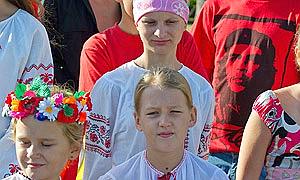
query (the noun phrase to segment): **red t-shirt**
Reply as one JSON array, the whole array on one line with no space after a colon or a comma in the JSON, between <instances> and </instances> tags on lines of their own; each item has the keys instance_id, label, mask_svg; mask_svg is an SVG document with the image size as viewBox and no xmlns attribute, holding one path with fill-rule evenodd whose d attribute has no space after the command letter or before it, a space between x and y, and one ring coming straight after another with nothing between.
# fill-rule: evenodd
<instances>
[{"instance_id":1,"label":"red t-shirt","mask_svg":"<svg viewBox=\"0 0 300 180\"><path fill-rule=\"evenodd\" d=\"M198 48L200 52L200 57L208 73L208 75L213 85L216 97L216 107L211 140L210 152L234 152L238 154L244 128L250 114L252 105L257 96L262 92L268 89L276 89L299 82L300 78L299 73L297 72L294 60L294 37L297 27L300 22L300 4L298 0L275 1L271 0L243 0L239 1L207 0L192 27L192 34L194 37Z\"/></svg>"},{"instance_id":2,"label":"red t-shirt","mask_svg":"<svg viewBox=\"0 0 300 180\"><path fill-rule=\"evenodd\" d=\"M122 31L118 25L116 25L100 33L98 33L88 39L84 46L81 54L79 86L80 90L90 91L97 80L104 74L109 71L113 70L123 64L130 61L135 59L141 55L143 51L143 45L141 40L138 35L132 35ZM193 38L189 32L185 31L182 36L182 38L178 45L177 50L177 57L180 62L202 76L207 78L206 72L199 58L199 53L196 46Z\"/></svg>"}]
</instances>

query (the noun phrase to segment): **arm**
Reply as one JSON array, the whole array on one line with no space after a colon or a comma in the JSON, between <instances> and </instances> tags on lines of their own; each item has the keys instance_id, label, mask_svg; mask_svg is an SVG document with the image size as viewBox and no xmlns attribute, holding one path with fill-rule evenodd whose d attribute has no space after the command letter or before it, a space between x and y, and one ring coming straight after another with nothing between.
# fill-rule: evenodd
<instances>
[{"instance_id":1,"label":"arm","mask_svg":"<svg viewBox=\"0 0 300 180\"><path fill-rule=\"evenodd\" d=\"M212 82L213 73L214 69L215 51L216 51L213 37L214 37L213 27L214 17L214 13L208 2L205 2L199 14L193 24L191 29L191 33L195 40L197 48L198 48L201 62L202 62L205 68L210 82Z\"/></svg>"},{"instance_id":2,"label":"arm","mask_svg":"<svg viewBox=\"0 0 300 180\"><path fill-rule=\"evenodd\" d=\"M200 55L196 45L194 39L188 31L185 31L182 36L182 38L177 47L177 51L176 55L179 61L191 69L195 72L202 76L206 79L208 80L208 75L207 77L206 69L204 68L202 60L200 59Z\"/></svg>"},{"instance_id":3,"label":"arm","mask_svg":"<svg viewBox=\"0 0 300 180\"><path fill-rule=\"evenodd\" d=\"M203 96L206 98L208 98L203 102L207 102L204 108L203 115L204 113L203 120L205 120L205 124L203 130L201 134L200 142L198 152L198 156L206 160L208 159L209 152L209 148L211 133L212 124L213 120L215 103L215 99L213 91L211 87L210 89L206 95Z\"/></svg>"},{"instance_id":4,"label":"arm","mask_svg":"<svg viewBox=\"0 0 300 180\"><path fill-rule=\"evenodd\" d=\"M92 111L88 119L86 127L85 144L85 149L86 151L84 163L84 170L83 179L96 179L100 176L105 174L112 166L112 157L113 141L112 143L113 130L117 108L116 108L119 100L119 96L120 92L119 88L117 87L106 79L106 76L105 76L98 80L93 89L91 93L91 96L93 107Z\"/></svg>"},{"instance_id":5,"label":"arm","mask_svg":"<svg viewBox=\"0 0 300 180\"><path fill-rule=\"evenodd\" d=\"M256 111L252 111L252 112L246 125L243 136L238 161L236 179L239 180L249 180L258 179L261 173L265 158L267 149L271 140L271 133L268 128L260 118Z\"/></svg>"},{"instance_id":6,"label":"arm","mask_svg":"<svg viewBox=\"0 0 300 180\"><path fill-rule=\"evenodd\" d=\"M109 54L107 48L107 42L105 42L105 36L104 34L100 34L98 33L87 40L83 47L81 54L80 63L79 87L79 90L90 91L93 87L96 81L104 74L112 69L109 65L109 62L112 62L109 57Z\"/></svg>"},{"instance_id":7,"label":"arm","mask_svg":"<svg viewBox=\"0 0 300 180\"><path fill-rule=\"evenodd\" d=\"M54 71L53 66L53 62L48 37L45 29L41 24L34 32L32 42L25 67L20 77L19 81L22 81L26 83L30 82L33 78L40 75L46 83L52 84L53 82L53 75Z\"/></svg>"}]
</instances>

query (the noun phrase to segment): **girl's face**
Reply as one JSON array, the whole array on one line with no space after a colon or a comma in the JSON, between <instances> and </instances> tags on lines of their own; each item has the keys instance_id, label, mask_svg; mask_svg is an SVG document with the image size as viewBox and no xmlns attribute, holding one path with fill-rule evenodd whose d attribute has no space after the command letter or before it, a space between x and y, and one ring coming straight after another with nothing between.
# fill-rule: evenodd
<instances>
[{"instance_id":1,"label":"girl's face","mask_svg":"<svg viewBox=\"0 0 300 180\"><path fill-rule=\"evenodd\" d=\"M22 120L17 120L16 127L15 136L17 157L18 161L23 173L33 179L58 179L61 171L69 159L73 159L77 157L79 151L78 147L71 145L67 137L63 133L61 125L55 122L45 121L42 122L35 119L31 116L30 116Z\"/></svg>"},{"instance_id":2,"label":"girl's face","mask_svg":"<svg viewBox=\"0 0 300 180\"><path fill-rule=\"evenodd\" d=\"M188 128L192 127L196 122L196 108L189 108L187 104L187 100L183 93L179 89L167 88L161 89L156 86L152 86L145 89L141 96L140 101L140 113L138 114L135 113L136 125L137 129L144 132L146 137L147 145L147 150L151 150L157 152L180 152L184 147L184 141L186 137Z\"/></svg>"},{"instance_id":3,"label":"girl's face","mask_svg":"<svg viewBox=\"0 0 300 180\"><path fill-rule=\"evenodd\" d=\"M152 12L144 15L138 22L137 29L143 42L144 48L145 50L149 50L155 53L161 54L165 54L169 52L176 53L176 49L177 45L181 39L181 38L186 26L183 19L177 15L167 12Z\"/></svg>"}]
</instances>

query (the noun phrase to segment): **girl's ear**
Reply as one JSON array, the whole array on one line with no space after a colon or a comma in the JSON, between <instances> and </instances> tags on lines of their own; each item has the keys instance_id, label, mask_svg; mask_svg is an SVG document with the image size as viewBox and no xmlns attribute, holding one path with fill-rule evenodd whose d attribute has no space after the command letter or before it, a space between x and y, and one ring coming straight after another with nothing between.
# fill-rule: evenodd
<instances>
[{"instance_id":1,"label":"girl's ear","mask_svg":"<svg viewBox=\"0 0 300 180\"><path fill-rule=\"evenodd\" d=\"M196 123L197 121L197 111L196 107L193 106L191 109L191 119L189 121L189 127L193 127Z\"/></svg>"},{"instance_id":2,"label":"girl's ear","mask_svg":"<svg viewBox=\"0 0 300 180\"><path fill-rule=\"evenodd\" d=\"M81 149L81 147L79 143L72 143L70 149L70 155L69 160L74 160L79 156Z\"/></svg>"},{"instance_id":3,"label":"girl's ear","mask_svg":"<svg viewBox=\"0 0 300 180\"><path fill-rule=\"evenodd\" d=\"M137 112L134 112L133 116L134 114L135 124L135 125L138 131L142 131L142 127L140 121L140 117Z\"/></svg>"}]
</instances>

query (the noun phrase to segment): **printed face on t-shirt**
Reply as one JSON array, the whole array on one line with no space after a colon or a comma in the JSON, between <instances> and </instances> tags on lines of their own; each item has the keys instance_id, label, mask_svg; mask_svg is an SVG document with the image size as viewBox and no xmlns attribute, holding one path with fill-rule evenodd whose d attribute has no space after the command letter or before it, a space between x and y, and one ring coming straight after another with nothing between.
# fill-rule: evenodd
<instances>
[{"instance_id":1,"label":"printed face on t-shirt","mask_svg":"<svg viewBox=\"0 0 300 180\"><path fill-rule=\"evenodd\" d=\"M258 70L260 66L260 63L262 52L259 48L251 45L245 44L237 44L230 48L228 54L227 53L228 60L226 64L226 71L227 79L230 89L234 92L239 92L243 91L246 87L248 81L249 81L253 78L254 72Z\"/></svg>"}]
</instances>

